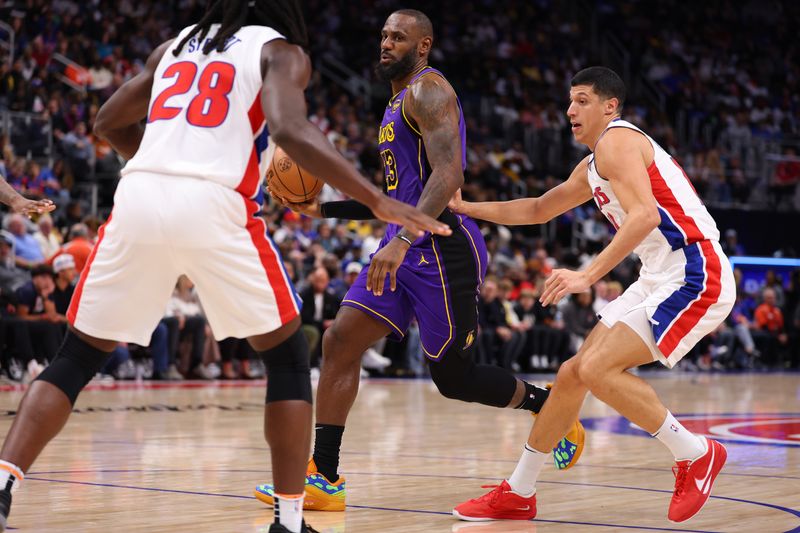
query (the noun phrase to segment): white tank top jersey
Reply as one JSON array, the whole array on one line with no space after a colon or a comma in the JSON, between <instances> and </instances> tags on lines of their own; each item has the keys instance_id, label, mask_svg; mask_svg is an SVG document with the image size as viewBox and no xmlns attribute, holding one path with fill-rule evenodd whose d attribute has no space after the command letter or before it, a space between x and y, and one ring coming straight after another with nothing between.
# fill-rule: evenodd
<instances>
[{"instance_id":1,"label":"white tank top jersey","mask_svg":"<svg viewBox=\"0 0 800 533\"><path fill-rule=\"evenodd\" d=\"M697 242L706 240L719 241L719 232L713 219L698 196L684 170L667 152L635 125L621 119L615 119L609 123L603 134L612 128L622 127L632 129L644 135L650 142L654 150L654 161L647 169L652 189L661 219L659 226L646 236L634 251L642 261L643 271L656 274L661 270L663 262L671 252ZM625 220L626 214L613 190L611 183L599 174L592 154L588 166L588 180L596 203L602 212L617 230Z\"/></svg>"},{"instance_id":2,"label":"white tank top jersey","mask_svg":"<svg viewBox=\"0 0 800 533\"><path fill-rule=\"evenodd\" d=\"M245 26L228 39L222 52L212 51L207 55L202 52L203 44L216 33L220 24L214 24L202 43L196 35L186 43L176 58L172 52L194 25L183 29L164 54L155 71L145 131L139 150L121 171L123 175L140 171L210 180L235 190L249 198L258 195L268 160L265 153L268 145L268 134L260 100L263 78L261 71L261 50L265 43L284 37L273 29L262 26Z\"/></svg>"}]
</instances>

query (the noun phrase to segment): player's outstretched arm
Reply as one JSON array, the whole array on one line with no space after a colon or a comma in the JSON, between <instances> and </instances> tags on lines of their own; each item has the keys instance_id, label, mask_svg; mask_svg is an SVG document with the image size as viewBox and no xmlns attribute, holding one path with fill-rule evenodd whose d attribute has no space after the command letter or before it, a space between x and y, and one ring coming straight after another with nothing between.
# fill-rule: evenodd
<instances>
[{"instance_id":1,"label":"player's outstretched arm","mask_svg":"<svg viewBox=\"0 0 800 533\"><path fill-rule=\"evenodd\" d=\"M474 218L505 225L527 225L544 223L559 215L584 203L592 198L591 190L588 184L587 173L588 155L574 169L566 181L550 190L540 197L515 199L508 201L486 202L471 202L463 201L459 190L452 198L449 205L452 210Z\"/></svg>"},{"instance_id":2,"label":"player's outstretched arm","mask_svg":"<svg viewBox=\"0 0 800 533\"><path fill-rule=\"evenodd\" d=\"M0 202L11 208L14 212L26 215L39 214L49 212L54 210L56 206L50 199L38 200L31 200L22 196L7 183L6 180L0 177Z\"/></svg>"},{"instance_id":3,"label":"player's outstretched arm","mask_svg":"<svg viewBox=\"0 0 800 533\"><path fill-rule=\"evenodd\" d=\"M356 169L343 157L331 145L321 131L307 120L307 111L304 94L311 72L310 60L302 49L283 40L275 40L264 45L262 55L266 70L261 98L262 106L273 140L285 150L299 165L318 177L371 208L377 218L408 227L417 235L425 231L446 235L451 233L450 228L410 206L387 197L360 175Z\"/></svg>"},{"instance_id":4,"label":"player's outstretched arm","mask_svg":"<svg viewBox=\"0 0 800 533\"><path fill-rule=\"evenodd\" d=\"M97 115L93 132L100 137L106 139L119 154L126 159L131 159L138 149L144 134L144 128L141 122L147 116L155 70L172 40L162 44L151 53L142 71L119 88L100 109Z\"/></svg>"}]
</instances>

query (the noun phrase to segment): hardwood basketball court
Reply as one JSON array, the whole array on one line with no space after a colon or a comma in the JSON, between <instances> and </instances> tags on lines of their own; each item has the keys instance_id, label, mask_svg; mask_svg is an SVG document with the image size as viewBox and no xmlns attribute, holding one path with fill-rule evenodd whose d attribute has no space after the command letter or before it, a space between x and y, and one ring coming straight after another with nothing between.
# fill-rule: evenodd
<instances>
[{"instance_id":1,"label":"hardwood basketball court","mask_svg":"<svg viewBox=\"0 0 800 533\"><path fill-rule=\"evenodd\" d=\"M800 380L798 374L689 374L677 372L644 373L667 405L691 430L717 435L728 447L729 459L714 488L711 500L699 515L685 524L672 524L665 518L673 484L671 456L664 447L620 419L615 412L590 396L581 413L587 428L587 447L577 467L562 473L547 465L537 486L539 515L533 522L466 523L454 520L450 513L453 505L486 492L480 485L495 483L512 471L533 420L527 413L460 403L442 398L427 380L364 380L345 434L341 469L348 482L348 510L344 513L306 513L308 523L325 533L408 532L513 533L643 531L761 532L800 531ZM20 531L119 532L267 532L273 513L251 495L255 484L270 481L269 459L262 429L264 382L186 383L177 384L118 382L114 387L94 387L83 393L66 428L46 449L15 496L9 526ZM7 386L1 397L3 436L7 431L23 390Z\"/></svg>"}]
</instances>

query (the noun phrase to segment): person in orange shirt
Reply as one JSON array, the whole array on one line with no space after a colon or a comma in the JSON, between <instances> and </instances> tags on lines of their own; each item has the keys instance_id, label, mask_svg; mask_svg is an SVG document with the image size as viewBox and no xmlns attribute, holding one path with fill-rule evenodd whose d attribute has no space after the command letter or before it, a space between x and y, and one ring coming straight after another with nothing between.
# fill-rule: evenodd
<instances>
[{"instance_id":1,"label":"person in orange shirt","mask_svg":"<svg viewBox=\"0 0 800 533\"><path fill-rule=\"evenodd\" d=\"M78 223L73 225L70 229L67 242L54 254L47 260L48 264L52 265L55 258L63 254L69 254L73 256L76 270L80 273L83 269L94 246L89 239L89 230L86 224Z\"/></svg>"},{"instance_id":2,"label":"person in orange shirt","mask_svg":"<svg viewBox=\"0 0 800 533\"><path fill-rule=\"evenodd\" d=\"M757 328L769 334L770 340L767 351L768 361L774 361L780 346L786 346L788 342L788 337L784 328L784 319L781 309L776 306L776 295L774 290L770 288L765 288L762 293L763 303L756 308L754 315L755 323Z\"/></svg>"}]
</instances>

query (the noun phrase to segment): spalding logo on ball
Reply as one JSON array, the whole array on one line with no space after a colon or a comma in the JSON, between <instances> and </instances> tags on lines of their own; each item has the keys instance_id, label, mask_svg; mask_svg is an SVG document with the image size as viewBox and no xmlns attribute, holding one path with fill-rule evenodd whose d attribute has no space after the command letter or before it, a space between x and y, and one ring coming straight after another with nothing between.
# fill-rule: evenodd
<instances>
[{"instance_id":1,"label":"spalding logo on ball","mask_svg":"<svg viewBox=\"0 0 800 533\"><path fill-rule=\"evenodd\" d=\"M290 203L302 203L309 202L319 194L323 186L323 182L307 171L301 168L282 148L277 146L267 172L267 183L273 194Z\"/></svg>"}]
</instances>

